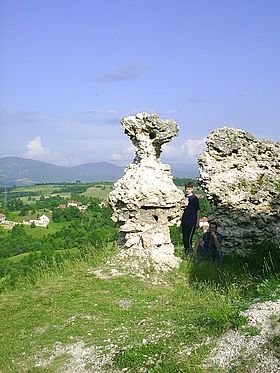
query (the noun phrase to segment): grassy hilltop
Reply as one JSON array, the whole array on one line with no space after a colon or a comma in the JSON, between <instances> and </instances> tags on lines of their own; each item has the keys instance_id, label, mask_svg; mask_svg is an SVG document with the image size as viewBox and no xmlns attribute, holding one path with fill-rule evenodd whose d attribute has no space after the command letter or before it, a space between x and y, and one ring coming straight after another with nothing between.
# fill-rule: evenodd
<instances>
[{"instance_id":1,"label":"grassy hilltop","mask_svg":"<svg viewBox=\"0 0 280 373\"><path fill-rule=\"evenodd\" d=\"M192 257L182 261L180 268L154 280L154 273L146 273L145 281L128 274L119 275L117 266L115 275L104 278L97 277L95 269L108 267L108 262L113 263L117 250L116 243L117 229L110 219L110 209L99 207L100 197L105 197L112 188L112 184L98 185L47 185L11 190L5 212L9 217L36 216L41 209L52 218L49 229L28 226L23 229L1 230L0 256L0 321L1 325L0 342L0 373L37 373L156 372L169 373L254 372L259 356L243 354L230 369L223 369L208 358L210 352L224 333L231 330L240 332L248 341L262 333L258 328L250 326L247 320L239 314L253 303L280 299L280 256L278 247L273 247L268 243L254 249L251 256L226 258L222 268L209 261L199 261ZM274 320L275 332L265 343L265 353L276 359L280 354L279 317ZM57 210L56 203L63 203L57 196L65 200L79 198L84 203L91 203L91 207L79 215L76 210ZM181 242L180 229L174 227L171 232L177 255L181 257ZM210 208L204 200L202 208ZM98 200L93 193L100 193Z\"/></svg>"},{"instance_id":2,"label":"grassy hilltop","mask_svg":"<svg viewBox=\"0 0 280 373\"><path fill-rule=\"evenodd\" d=\"M259 331L246 327L245 319L239 316L239 311L247 308L256 297L260 302L269 299L280 299L279 277L269 269L264 273L261 268L252 270L248 266L236 268L228 262L223 270L218 270L212 262L197 262L191 259L184 261L179 269L165 276L161 283L153 284L149 280L143 281L131 276L124 276L102 279L95 277L93 269L101 265L106 266L106 261L114 256L115 247L107 247L82 259L68 260L56 268L43 268L37 274L35 282L32 278L25 278L17 288L0 294L1 350L0 371L4 373L27 372L120 372L220 372L215 365L206 367L205 362L207 355L221 334L230 329L240 329L244 335L253 335ZM251 363L244 359L233 372L247 372ZM279 354L279 336L271 342L270 351Z\"/></svg>"}]
</instances>

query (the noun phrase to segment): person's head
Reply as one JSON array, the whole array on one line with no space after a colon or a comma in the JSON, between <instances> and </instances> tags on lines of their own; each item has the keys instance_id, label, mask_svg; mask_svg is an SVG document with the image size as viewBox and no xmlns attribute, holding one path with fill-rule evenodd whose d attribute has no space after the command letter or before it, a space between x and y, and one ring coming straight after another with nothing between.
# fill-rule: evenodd
<instances>
[{"instance_id":1,"label":"person's head","mask_svg":"<svg viewBox=\"0 0 280 373\"><path fill-rule=\"evenodd\" d=\"M217 227L218 227L216 222L212 221L210 221L209 224L209 231L217 231Z\"/></svg>"},{"instance_id":2,"label":"person's head","mask_svg":"<svg viewBox=\"0 0 280 373\"><path fill-rule=\"evenodd\" d=\"M193 184L190 182L189 182L185 184L185 191L186 195L191 195L193 192Z\"/></svg>"}]
</instances>

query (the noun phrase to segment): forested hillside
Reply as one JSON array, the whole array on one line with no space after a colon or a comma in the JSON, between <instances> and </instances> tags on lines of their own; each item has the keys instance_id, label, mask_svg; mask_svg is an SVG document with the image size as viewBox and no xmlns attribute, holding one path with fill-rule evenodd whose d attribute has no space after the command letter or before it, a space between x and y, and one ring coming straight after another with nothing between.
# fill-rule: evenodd
<instances>
[{"instance_id":1,"label":"forested hillside","mask_svg":"<svg viewBox=\"0 0 280 373\"><path fill-rule=\"evenodd\" d=\"M92 251L109 242L115 242L119 231L111 219L111 208L102 204L102 198L98 197L107 193L111 188L111 184L100 185L65 184L59 185L46 185L23 189L19 188L11 189L8 193L2 192L2 199L7 198L2 204L1 213L5 214L7 222L18 223L13 226L6 224L0 224L0 266L1 286L3 287L15 284L20 277L36 271L37 266L43 263L52 264L58 263L72 256L85 256L90 247ZM50 218L50 223L46 228L20 224L25 220L38 218L42 213ZM75 200L79 204L87 208L83 211L74 206L67 207L67 201ZM92 195L86 195L87 190Z\"/></svg>"}]
</instances>

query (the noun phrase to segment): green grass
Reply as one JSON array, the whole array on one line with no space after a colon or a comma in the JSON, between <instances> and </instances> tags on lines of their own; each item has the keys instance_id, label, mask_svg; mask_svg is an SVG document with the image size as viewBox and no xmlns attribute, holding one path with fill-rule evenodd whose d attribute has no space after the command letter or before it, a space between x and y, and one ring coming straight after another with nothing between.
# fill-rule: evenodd
<instances>
[{"instance_id":1,"label":"green grass","mask_svg":"<svg viewBox=\"0 0 280 373\"><path fill-rule=\"evenodd\" d=\"M18 213L20 212L16 211L12 211L14 212L8 212L6 215L6 219L7 221L22 222L23 218L23 216Z\"/></svg>"},{"instance_id":2,"label":"green grass","mask_svg":"<svg viewBox=\"0 0 280 373\"><path fill-rule=\"evenodd\" d=\"M67 184L56 185L49 184L45 185L39 185L24 187L18 187L14 190L19 194L22 192L33 192L40 193L40 196L29 196L35 200L39 200L41 196L47 196L58 195L64 198L70 198L71 194L70 192L55 192L66 185L67 187ZM93 197L102 199L106 198L109 193L113 188L113 183L105 182L107 183L99 183L95 185L89 185L88 189L80 195L84 195L88 197ZM29 201L27 196L22 197L18 197L23 201L24 204L30 204L34 203L34 200Z\"/></svg>"},{"instance_id":3,"label":"green grass","mask_svg":"<svg viewBox=\"0 0 280 373\"><path fill-rule=\"evenodd\" d=\"M48 184L44 185L38 185L22 187L18 187L14 190L19 193L22 192L39 192L43 194L41 195L49 195L56 189L58 189L59 185Z\"/></svg>"},{"instance_id":4,"label":"green grass","mask_svg":"<svg viewBox=\"0 0 280 373\"><path fill-rule=\"evenodd\" d=\"M47 235L52 234L62 229L67 226L68 223L66 222L60 222L56 223L52 221L51 220L47 228L43 227L36 226L35 228L31 228L31 226L29 225L23 225L26 232L28 234L34 237L38 237L39 238Z\"/></svg>"},{"instance_id":5,"label":"green grass","mask_svg":"<svg viewBox=\"0 0 280 373\"><path fill-rule=\"evenodd\" d=\"M71 255L79 256L79 250L76 248L72 248L70 249L56 250L56 253L60 253L64 255L65 257ZM32 252L29 252L20 254L7 258L6 259L6 260L11 262L16 263L20 261L24 258L30 255L32 255ZM40 251L37 251L37 253L40 253Z\"/></svg>"},{"instance_id":6,"label":"green grass","mask_svg":"<svg viewBox=\"0 0 280 373\"><path fill-rule=\"evenodd\" d=\"M81 193L87 197L91 197L104 199L107 198L108 194L113 190L113 188L111 184L107 184L109 185L103 185L100 189L100 187L93 186L89 187L84 193Z\"/></svg>"},{"instance_id":7,"label":"green grass","mask_svg":"<svg viewBox=\"0 0 280 373\"><path fill-rule=\"evenodd\" d=\"M24 253L16 255L12 257L7 258L6 260L11 262L16 263L20 261L24 258L30 255L30 252L26 252L28 253Z\"/></svg>"},{"instance_id":8,"label":"green grass","mask_svg":"<svg viewBox=\"0 0 280 373\"><path fill-rule=\"evenodd\" d=\"M1 326L0 349L0 372L6 373L29 372L49 373L67 371L64 364L71 361L71 352L79 345L83 352L89 351L97 359L111 352L113 370L129 368L129 372L137 372L141 368L143 372L161 372L165 373L182 372L215 372L215 368L204 370L202 363L214 341L224 331L244 324L244 320L238 316L239 311L246 308L256 295L264 299L269 298L272 292L279 296L279 277L268 278L264 281L252 279L245 269L239 269L237 279L230 270L230 263L225 265L225 270L221 270L208 262L197 262L191 258L182 262L180 269L168 274L160 285L141 281L134 277L126 276L103 280L95 277L90 270L104 262L113 255L116 249L108 248L79 260L68 260L59 268L51 270L44 268L38 270L36 283L33 278L24 278L17 289L0 294L0 320ZM93 372L94 361L87 359L84 364ZM35 366L41 361L50 361L48 365ZM272 342L278 346L278 339ZM129 306L121 306L120 301Z\"/></svg>"},{"instance_id":9,"label":"green grass","mask_svg":"<svg viewBox=\"0 0 280 373\"><path fill-rule=\"evenodd\" d=\"M32 199L30 200L27 199L30 198L25 196L23 197L19 197L19 199L26 205L30 205L35 203L33 202L40 200L41 197L39 196L31 196Z\"/></svg>"}]
</instances>

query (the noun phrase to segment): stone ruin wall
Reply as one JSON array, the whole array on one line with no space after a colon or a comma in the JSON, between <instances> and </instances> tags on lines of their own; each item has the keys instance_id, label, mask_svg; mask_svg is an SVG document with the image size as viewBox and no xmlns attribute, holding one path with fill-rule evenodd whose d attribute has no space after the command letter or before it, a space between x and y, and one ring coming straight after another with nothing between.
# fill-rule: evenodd
<instances>
[{"instance_id":1,"label":"stone ruin wall","mask_svg":"<svg viewBox=\"0 0 280 373\"><path fill-rule=\"evenodd\" d=\"M255 243L260 243L266 240L273 240L279 244L280 240L280 142L260 141L247 132L226 127L214 130L208 137L205 150L199 157L198 162L200 169L200 179L205 190L208 198L213 206L213 213L208 217L218 222L220 232L224 235L225 241L224 247L226 252L234 251L243 254L246 249Z\"/></svg>"},{"instance_id":2,"label":"stone ruin wall","mask_svg":"<svg viewBox=\"0 0 280 373\"><path fill-rule=\"evenodd\" d=\"M126 117L121 120L121 124L125 132L130 138L136 149L135 159L125 170L125 175L114 184L114 190L108 195L108 201L113 209L112 219L120 224L120 240L121 254L127 258L136 258L136 260L146 262L147 266L151 266L157 270L167 270L178 267L180 259L174 256L174 248L170 238L169 227L175 224L180 224L183 209L186 204L184 193L174 185L169 165L160 162L161 145L170 141L172 137L176 136L179 130L177 124L171 120L162 121L156 114L140 113L135 116Z\"/></svg>"}]
</instances>

